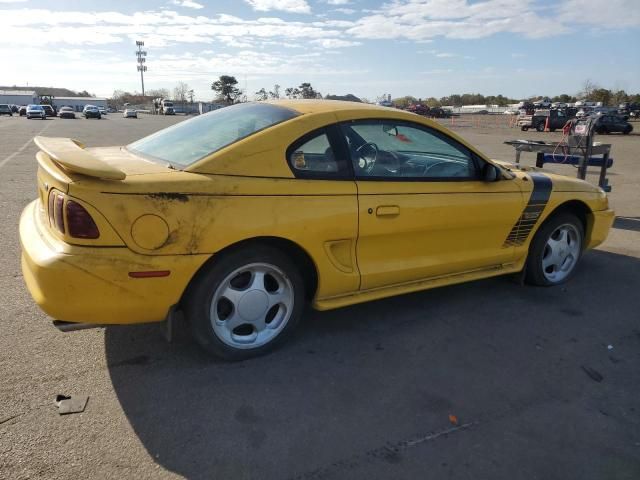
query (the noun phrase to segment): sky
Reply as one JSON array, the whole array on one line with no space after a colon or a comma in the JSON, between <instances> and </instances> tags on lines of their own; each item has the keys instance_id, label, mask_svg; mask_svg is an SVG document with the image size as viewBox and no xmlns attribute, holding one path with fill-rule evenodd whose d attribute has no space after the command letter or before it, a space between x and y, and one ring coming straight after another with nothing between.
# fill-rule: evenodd
<instances>
[{"instance_id":1,"label":"sky","mask_svg":"<svg viewBox=\"0 0 640 480\"><path fill-rule=\"evenodd\" d=\"M323 94L353 94L373 100L386 93L393 96L440 97L456 93L502 94L517 99L538 95L576 94L587 79L606 88L640 92L640 0L149 0L0 0L0 85L32 85L70 88L108 97L116 90L141 91L140 76L136 69L135 40L144 40L147 54L145 89L166 88L172 91L178 82L186 82L195 92L196 99L208 101L214 97L209 85L221 75L235 75L250 100L261 87L270 90L277 83L284 89L307 81Z\"/></svg>"}]
</instances>

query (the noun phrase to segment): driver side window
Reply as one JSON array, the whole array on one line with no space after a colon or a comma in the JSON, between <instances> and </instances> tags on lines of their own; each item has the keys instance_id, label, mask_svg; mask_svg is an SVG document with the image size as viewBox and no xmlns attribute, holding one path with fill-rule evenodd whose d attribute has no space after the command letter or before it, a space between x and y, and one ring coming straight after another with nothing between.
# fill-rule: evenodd
<instances>
[{"instance_id":1,"label":"driver side window","mask_svg":"<svg viewBox=\"0 0 640 480\"><path fill-rule=\"evenodd\" d=\"M363 179L414 180L466 180L478 178L477 168L472 155L464 146L436 130L406 122L389 120L347 122L341 125L342 131L347 141L356 176Z\"/></svg>"}]
</instances>

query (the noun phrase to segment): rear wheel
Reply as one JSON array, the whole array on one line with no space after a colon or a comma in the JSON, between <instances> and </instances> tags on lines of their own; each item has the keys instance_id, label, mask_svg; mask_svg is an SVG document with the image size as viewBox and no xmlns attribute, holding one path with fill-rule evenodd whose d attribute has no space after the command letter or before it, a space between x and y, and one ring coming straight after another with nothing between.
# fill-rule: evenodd
<instances>
[{"instance_id":1,"label":"rear wheel","mask_svg":"<svg viewBox=\"0 0 640 480\"><path fill-rule=\"evenodd\" d=\"M299 322L305 302L304 281L299 271L289 257L277 249L266 246L255 246L229 252L216 259L200 273L186 295L184 309L195 339L207 352L228 360L241 360L260 355L270 351L284 340Z\"/></svg>"},{"instance_id":2,"label":"rear wheel","mask_svg":"<svg viewBox=\"0 0 640 480\"><path fill-rule=\"evenodd\" d=\"M632 132L632 128L631 126L627 126L623 131L624 136L625 135L627 135Z\"/></svg>"},{"instance_id":3,"label":"rear wheel","mask_svg":"<svg viewBox=\"0 0 640 480\"><path fill-rule=\"evenodd\" d=\"M559 213L548 220L540 228L531 243L526 269L526 279L528 283L543 286L551 286L561 284L567 281L574 272L581 256L584 238L584 229L581 222L575 215L568 213Z\"/></svg>"},{"instance_id":4,"label":"rear wheel","mask_svg":"<svg viewBox=\"0 0 640 480\"><path fill-rule=\"evenodd\" d=\"M521 131L526 131L524 132L528 131L529 127L527 126L522 126L521 129Z\"/></svg>"},{"instance_id":5,"label":"rear wheel","mask_svg":"<svg viewBox=\"0 0 640 480\"><path fill-rule=\"evenodd\" d=\"M536 130L539 132L543 132L545 129L545 123L543 122L539 122L536 126Z\"/></svg>"}]
</instances>

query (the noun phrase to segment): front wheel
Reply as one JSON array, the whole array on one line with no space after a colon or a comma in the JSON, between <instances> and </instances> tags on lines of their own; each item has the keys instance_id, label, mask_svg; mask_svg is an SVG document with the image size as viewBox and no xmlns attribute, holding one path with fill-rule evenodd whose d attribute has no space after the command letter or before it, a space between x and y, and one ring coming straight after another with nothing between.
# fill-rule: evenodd
<instances>
[{"instance_id":1,"label":"front wheel","mask_svg":"<svg viewBox=\"0 0 640 480\"><path fill-rule=\"evenodd\" d=\"M208 353L233 361L242 360L266 353L284 341L299 321L303 311L305 300L304 281L296 266L287 255L272 247L260 245L236 250L223 254L198 274L184 299L184 310L196 340Z\"/></svg>"},{"instance_id":2,"label":"front wheel","mask_svg":"<svg viewBox=\"0 0 640 480\"><path fill-rule=\"evenodd\" d=\"M526 269L526 279L528 283L541 286L552 286L561 284L567 281L574 272L582 253L584 237L584 229L582 223L575 215L568 213L562 213L553 216L542 225L531 242Z\"/></svg>"},{"instance_id":3,"label":"front wheel","mask_svg":"<svg viewBox=\"0 0 640 480\"><path fill-rule=\"evenodd\" d=\"M529 127L525 126L522 126L521 129L521 131L525 131L524 132L528 131Z\"/></svg>"},{"instance_id":4,"label":"front wheel","mask_svg":"<svg viewBox=\"0 0 640 480\"><path fill-rule=\"evenodd\" d=\"M536 126L536 130L539 132L543 132L545 129L545 123L543 122L539 122Z\"/></svg>"}]
</instances>

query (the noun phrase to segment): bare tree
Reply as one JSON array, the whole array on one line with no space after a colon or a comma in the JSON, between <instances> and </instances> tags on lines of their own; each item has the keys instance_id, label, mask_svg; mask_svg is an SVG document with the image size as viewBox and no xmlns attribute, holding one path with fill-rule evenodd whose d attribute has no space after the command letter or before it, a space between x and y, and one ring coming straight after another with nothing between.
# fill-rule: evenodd
<instances>
[{"instance_id":1,"label":"bare tree","mask_svg":"<svg viewBox=\"0 0 640 480\"><path fill-rule=\"evenodd\" d=\"M592 95L594 91L601 88L590 79L586 79L583 84L582 92L581 92L580 96L585 99L589 99Z\"/></svg>"},{"instance_id":2,"label":"bare tree","mask_svg":"<svg viewBox=\"0 0 640 480\"><path fill-rule=\"evenodd\" d=\"M267 100L268 96L268 94L264 87L262 88L256 92L255 93L256 97L255 97L257 101L262 101Z\"/></svg>"},{"instance_id":3,"label":"bare tree","mask_svg":"<svg viewBox=\"0 0 640 480\"><path fill-rule=\"evenodd\" d=\"M174 100L182 104L182 110L185 111L185 104L190 88L187 84L183 82L179 82L173 91L174 96Z\"/></svg>"},{"instance_id":4,"label":"bare tree","mask_svg":"<svg viewBox=\"0 0 640 480\"><path fill-rule=\"evenodd\" d=\"M272 92L271 90L269 93L270 98L275 99L279 99L280 97L280 92L281 86L277 84L275 84Z\"/></svg>"}]
</instances>

